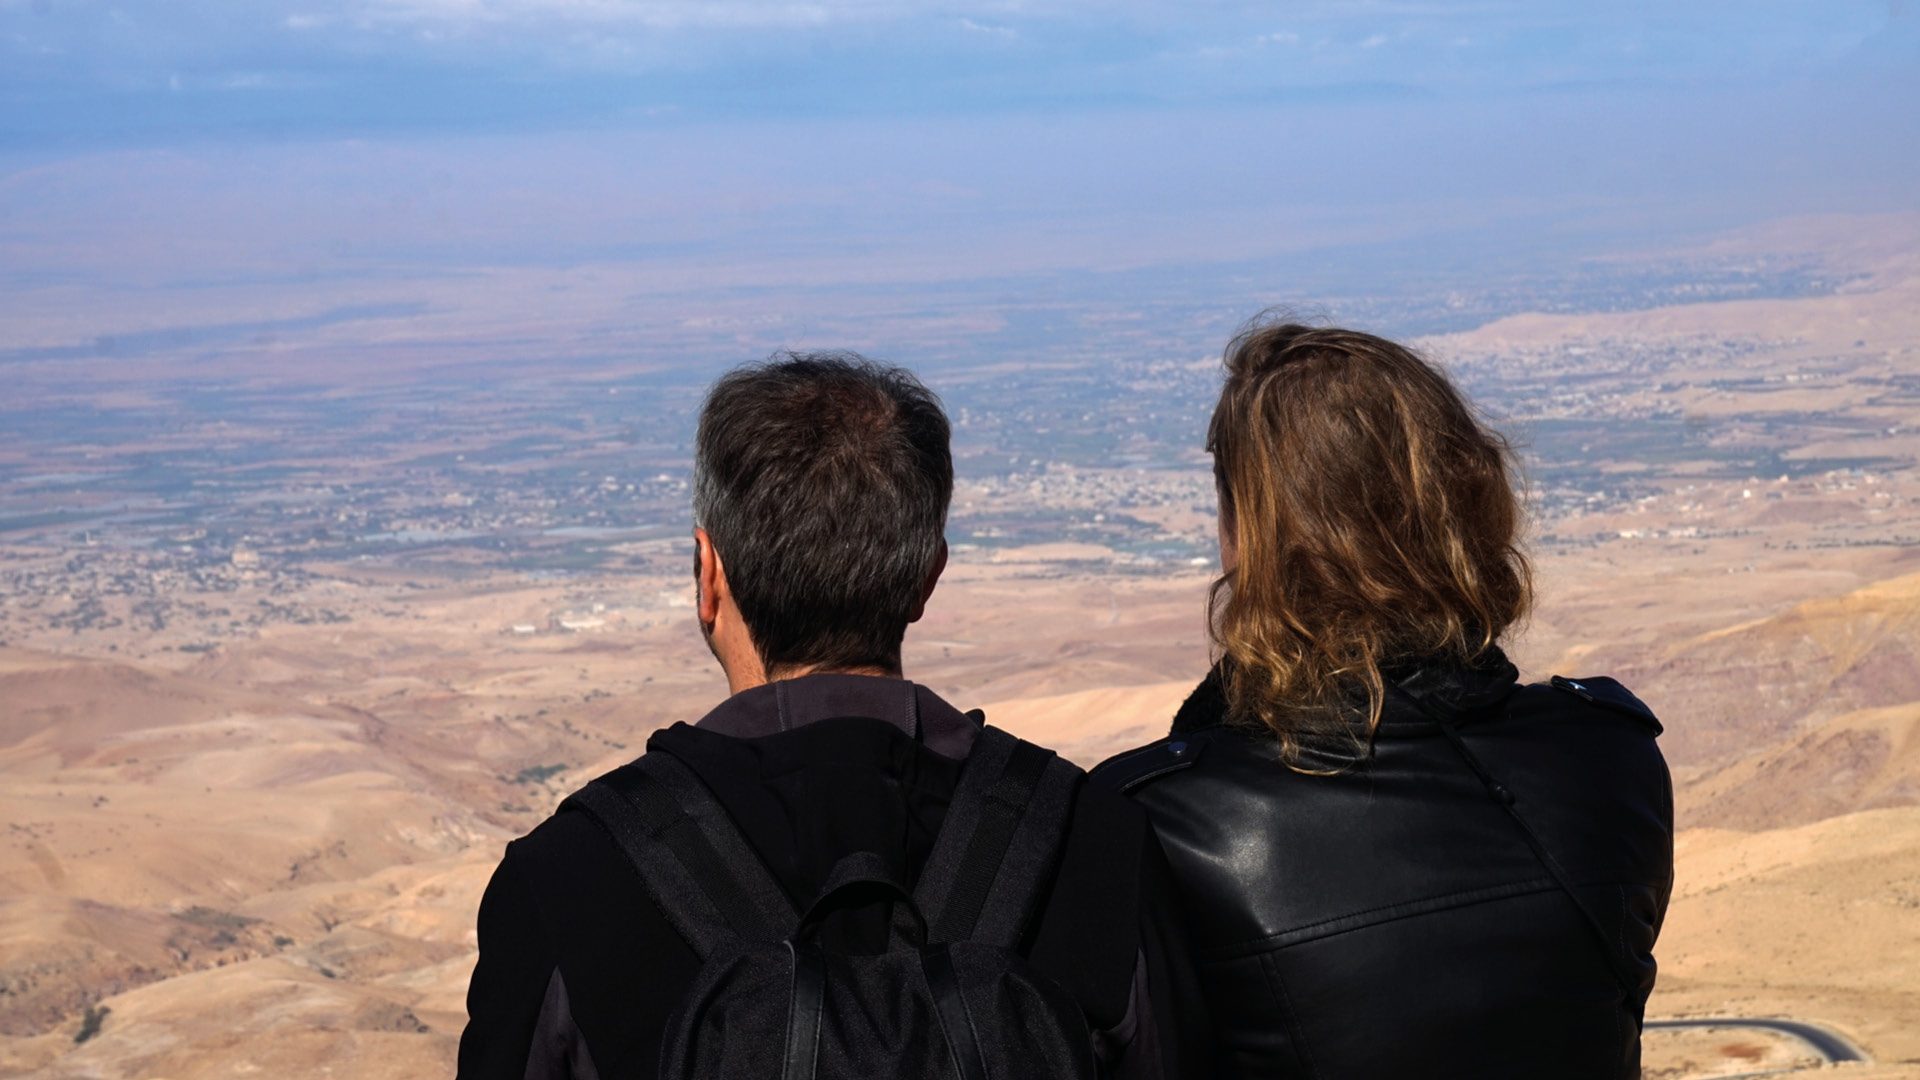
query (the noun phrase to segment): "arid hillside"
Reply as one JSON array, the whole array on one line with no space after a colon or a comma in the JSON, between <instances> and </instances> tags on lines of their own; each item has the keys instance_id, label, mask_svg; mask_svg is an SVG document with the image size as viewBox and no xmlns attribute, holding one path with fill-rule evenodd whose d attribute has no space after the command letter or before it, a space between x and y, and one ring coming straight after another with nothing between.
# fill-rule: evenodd
<instances>
[{"instance_id":1,"label":"arid hillside","mask_svg":"<svg viewBox=\"0 0 1920 1080\"><path fill-rule=\"evenodd\" d=\"M1779 744L1698 773L1682 784L1679 797L1689 825L1757 829L1801 825L1863 810L1920 805L1920 699L1906 704L1856 711L1816 725Z\"/></svg>"},{"instance_id":2,"label":"arid hillside","mask_svg":"<svg viewBox=\"0 0 1920 1080\"><path fill-rule=\"evenodd\" d=\"M470 906L487 868L472 858L509 832L475 813L458 776L436 777L411 766L407 741L366 712L303 703L188 676L8 652L0 691L14 708L0 762L7 778L0 805L9 825L0 873L0 1026L10 1038L0 1056L16 1067L38 1063L49 1048L101 1055L60 1066L126 1076L215 1075L218 1044L248 1055L272 1043L291 1061L354 1060L338 1047L313 1055L333 1028L358 1045L386 1032L426 1030L409 1009L428 1006L417 992L382 988L379 977L406 970L415 982L436 964L467 964ZM368 1060L393 1061L396 1076L432 1071L417 1037L402 1048L378 1049ZM76 1047L72 1020L144 1033L124 1045L105 1037ZM190 1013L217 1045L204 1045L164 1018ZM436 912L434 901L452 895L457 911Z\"/></svg>"},{"instance_id":3,"label":"arid hillside","mask_svg":"<svg viewBox=\"0 0 1920 1080\"><path fill-rule=\"evenodd\" d=\"M1085 767L1092 767L1112 754L1165 736L1171 717L1199 679L1141 686L1121 686L987 704L984 709L989 722L1049 745Z\"/></svg>"},{"instance_id":4,"label":"arid hillside","mask_svg":"<svg viewBox=\"0 0 1920 1080\"><path fill-rule=\"evenodd\" d=\"M1908 806L1848 814L1792 828L1752 831L1701 828L1682 832L1677 843L1678 883L1659 949L1662 974L1649 1011L1654 1016L1785 1016L1822 1022L1848 1035L1880 1064L1906 1064L1906 1075L1920 1075L1920 1032L1911 1021L1920 1011L1920 807Z\"/></svg>"},{"instance_id":5,"label":"arid hillside","mask_svg":"<svg viewBox=\"0 0 1920 1080\"><path fill-rule=\"evenodd\" d=\"M1685 722L1674 725L1668 753L1688 765L1724 760L1789 737L1814 724L1857 711L1920 701L1920 573L1877 583L1841 595L1802 602L1779 614L1700 634L1623 657L1615 669L1620 678L1657 694L1662 708Z\"/></svg>"}]
</instances>

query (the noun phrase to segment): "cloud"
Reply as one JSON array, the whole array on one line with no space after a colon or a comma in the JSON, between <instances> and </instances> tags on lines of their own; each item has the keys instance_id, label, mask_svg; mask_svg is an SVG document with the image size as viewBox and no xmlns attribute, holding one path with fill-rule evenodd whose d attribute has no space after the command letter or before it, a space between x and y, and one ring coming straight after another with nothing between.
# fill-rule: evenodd
<instances>
[{"instance_id":1,"label":"cloud","mask_svg":"<svg viewBox=\"0 0 1920 1080\"><path fill-rule=\"evenodd\" d=\"M1033 108L1375 97L1393 88L1442 95L1518 95L1571 84L1690 86L1774 83L1837 57L1888 23L1889 0L1701 0L1681 5L1643 0L1602 8L1574 0L1296 0L1282 8L1240 0L1177 5L1139 0L795 0L183 0L0 0L0 140L85 138L87 132L355 131L618 123L645 101L680 104L687 119ZM1014 68L994 42L1018 43L1023 63ZM177 85L165 107L146 107Z\"/></svg>"},{"instance_id":2,"label":"cloud","mask_svg":"<svg viewBox=\"0 0 1920 1080\"><path fill-rule=\"evenodd\" d=\"M869 21L902 15L911 10L896 2L877 0L829 3L782 0L362 0L353 6L357 17L365 23L394 22L489 25L512 24L550 25L556 22L661 29L751 29L820 26L832 23Z\"/></svg>"},{"instance_id":3,"label":"cloud","mask_svg":"<svg viewBox=\"0 0 1920 1080\"><path fill-rule=\"evenodd\" d=\"M981 23L967 17L963 17L958 20L960 27L970 32L1007 39L1014 39L1019 37L1019 32L1008 26Z\"/></svg>"}]
</instances>

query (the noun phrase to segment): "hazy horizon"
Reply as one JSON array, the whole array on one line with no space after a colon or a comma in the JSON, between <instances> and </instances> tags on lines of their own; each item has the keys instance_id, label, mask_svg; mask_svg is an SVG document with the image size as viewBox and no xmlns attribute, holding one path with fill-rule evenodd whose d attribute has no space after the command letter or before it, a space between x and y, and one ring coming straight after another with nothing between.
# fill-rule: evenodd
<instances>
[{"instance_id":1,"label":"hazy horizon","mask_svg":"<svg viewBox=\"0 0 1920 1080\"><path fill-rule=\"evenodd\" d=\"M195 354L268 335L275 347L446 357L483 353L530 362L586 355L705 365L786 345L847 345L920 358L1022 359L1022 313L1040 303L1074 321L1138 318L1169 303L1219 309L1205 328L1276 302L1365 316L1358 298L1579 273L1594 256L1675 244L1779 215L1913 211L1920 147L1911 100L1920 83L1915 17L1898 3L1627 5L1599 14L1577 4L1133 5L974 3L927 12L912 5L491 0L366 0L248 5L0 1L0 362ZM1381 327L1395 333L1450 327L1442 317Z\"/></svg>"}]
</instances>

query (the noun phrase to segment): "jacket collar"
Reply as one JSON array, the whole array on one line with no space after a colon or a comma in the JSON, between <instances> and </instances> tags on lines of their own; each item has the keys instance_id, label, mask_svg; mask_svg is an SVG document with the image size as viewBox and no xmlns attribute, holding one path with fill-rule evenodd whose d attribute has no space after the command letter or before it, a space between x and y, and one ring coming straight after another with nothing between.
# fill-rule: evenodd
<instances>
[{"instance_id":1,"label":"jacket collar","mask_svg":"<svg viewBox=\"0 0 1920 1080\"><path fill-rule=\"evenodd\" d=\"M1389 684L1389 695L1382 713L1380 730L1454 719L1500 703L1516 689L1519 671L1496 645L1469 664L1447 657L1434 657L1392 666L1382 672ZM1182 735L1229 720L1220 663L1216 665L1176 711L1171 732Z\"/></svg>"},{"instance_id":2,"label":"jacket collar","mask_svg":"<svg viewBox=\"0 0 1920 1080\"><path fill-rule=\"evenodd\" d=\"M812 674L765 684L728 697L694 725L701 729L740 738L756 738L792 730L821 720L858 717L886 722L946 757L965 759L982 724L978 713L962 713L925 687L900 678L839 674Z\"/></svg>"},{"instance_id":3,"label":"jacket collar","mask_svg":"<svg viewBox=\"0 0 1920 1080\"><path fill-rule=\"evenodd\" d=\"M1382 720L1383 728L1391 719L1402 721L1454 720L1500 703L1515 690L1519 671L1496 645L1469 664L1450 658L1432 658L1394 667L1382 672L1393 688L1408 699L1415 708L1395 710L1391 692Z\"/></svg>"},{"instance_id":4,"label":"jacket collar","mask_svg":"<svg viewBox=\"0 0 1920 1080\"><path fill-rule=\"evenodd\" d=\"M1177 735L1189 734L1202 728L1223 723L1227 718L1227 702L1225 698L1221 664L1216 664L1201 683L1193 690L1178 709L1173 720L1171 731Z\"/></svg>"}]
</instances>

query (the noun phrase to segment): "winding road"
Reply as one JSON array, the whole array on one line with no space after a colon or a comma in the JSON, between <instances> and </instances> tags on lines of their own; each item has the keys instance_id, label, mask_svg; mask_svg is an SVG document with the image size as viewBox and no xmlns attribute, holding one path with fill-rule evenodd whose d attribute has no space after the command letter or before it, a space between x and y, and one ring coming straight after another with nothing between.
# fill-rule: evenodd
<instances>
[{"instance_id":1,"label":"winding road","mask_svg":"<svg viewBox=\"0 0 1920 1080\"><path fill-rule=\"evenodd\" d=\"M1808 1022L1775 1018L1691 1018L1687 1019L1647 1020L1643 1026L1647 1029L1677 1029L1732 1028L1757 1029L1786 1035L1805 1043L1828 1062L1865 1062L1871 1060L1848 1039L1830 1029Z\"/></svg>"}]
</instances>

